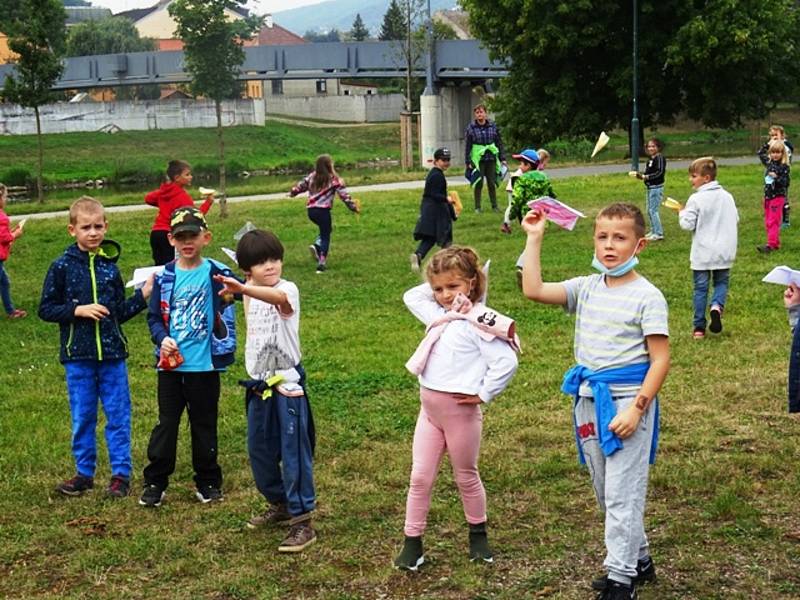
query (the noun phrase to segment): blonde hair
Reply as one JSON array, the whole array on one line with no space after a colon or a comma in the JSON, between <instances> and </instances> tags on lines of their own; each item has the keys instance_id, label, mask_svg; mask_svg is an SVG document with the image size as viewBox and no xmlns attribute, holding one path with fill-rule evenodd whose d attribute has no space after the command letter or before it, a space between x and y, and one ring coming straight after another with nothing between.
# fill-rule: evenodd
<instances>
[{"instance_id":1,"label":"blonde hair","mask_svg":"<svg viewBox=\"0 0 800 600\"><path fill-rule=\"evenodd\" d=\"M717 170L717 166L714 158L709 156L707 157L702 157L695 160L691 163L688 169L689 174L694 175L706 176L706 175L710 176L712 180L716 180Z\"/></svg>"},{"instance_id":2,"label":"blonde hair","mask_svg":"<svg viewBox=\"0 0 800 600\"><path fill-rule=\"evenodd\" d=\"M769 143L768 150L770 153L774 151L781 151L781 158L779 162L784 165L789 164L788 152L784 143L783 140L773 140Z\"/></svg>"},{"instance_id":3,"label":"blonde hair","mask_svg":"<svg viewBox=\"0 0 800 600\"><path fill-rule=\"evenodd\" d=\"M537 153L539 157L540 161L540 163L547 159L548 159L552 156L551 155L548 150L547 150L543 148L537 150Z\"/></svg>"},{"instance_id":4,"label":"blonde hair","mask_svg":"<svg viewBox=\"0 0 800 600\"><path fill-rule=\"evenodd\" d=\"M780 133L781 137L785 137L785 132L784 128L780 125L771 125L769 129L769 133L775 132Z\"/></svg>"},{"instance_id":5,"label":"blonde hair","mask_svg":"<svg viewBox=\"0 0 800 600\"><path fill-rule=\"evenodd\" d=\"M1 183L0 184L0 196L2 196L6 194L8 190L7 186L5 184Z\"/></svg>"},{"instance_id":6,"label":"blonde hair","mask_svg":"<svg viewBox=\"0 0 800 600\"><path fill-rule=\"evenodd\" d=\"M603 208L596 217L596 221L601 218L616 219L631 219L633 222L634 232L638 238L644 237L645 233L645 220L642 212L637 206L629 203L618 202L609 205Z\"/></svg>"},{"instance_id":7,"label":"blonde hair","mask_svg":"<svg viewBox=\"0 0 800 600\"><path fill-rule=\"evenodd\" d=\"M97 199L84 195L70 205L69 216L70 224L75 225L79 214L98 214L102 215L105 221L104 207Z\"/></svg>"},{"instance_id":8,"label":"blonde hair","mask_svg":"<svg viewBox=\"0 0 800 600\"><path fill-rule=\"evenodd\" d=\"M450 246L437 252L430 260L426 268L426 277L428 281L435 276L457 270L465 279L474 281L469 294L469 299L474 302L482 297L486 288L486 277L480 266L480 261L477 253L474 249L464 246Z\"/></svg>"}]
</instances>

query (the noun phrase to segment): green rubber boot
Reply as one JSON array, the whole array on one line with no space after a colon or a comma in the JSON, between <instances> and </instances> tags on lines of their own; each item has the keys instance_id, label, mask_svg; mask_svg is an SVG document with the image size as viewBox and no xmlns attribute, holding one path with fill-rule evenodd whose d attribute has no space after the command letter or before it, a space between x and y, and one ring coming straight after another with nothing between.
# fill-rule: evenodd
<instances>
[{"instance_id":1,"label":"green rubber boot","mask_svg":"<svg viewBox=\"0 0 800 600\"><path fill-rule=\"evenodd\" d=\"M413 537L405 536L403 547L400 553L394 561L394 567L403 570L416 571L424 562L422 536Z\"/></svg>"},{"instance_id":2,"label":"green rubber boot","mask_svg":"<svg viewBox=\"0 0 800 600\"><path fill-rule=\"evenodd\" d=\"M493 554L488 542L486 530L486 522L469 525L469 551L470 561L474 562L479 561L489 563L493 563Z\"/></svg>"}]
</instances>

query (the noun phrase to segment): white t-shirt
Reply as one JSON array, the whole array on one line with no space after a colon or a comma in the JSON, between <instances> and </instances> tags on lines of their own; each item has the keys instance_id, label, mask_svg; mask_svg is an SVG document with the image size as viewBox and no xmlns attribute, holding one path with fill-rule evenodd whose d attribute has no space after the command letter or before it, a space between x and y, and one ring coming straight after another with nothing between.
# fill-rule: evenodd
<instances>
[{"instance_id":1,"label":"white t-shirt","mask_svg":"<svg viewBox=\"0 0 800 600\"><path fill-rule=\"evenodd\" d=\"M247 298L246 308L247 334L245 349L245 366L250 378L264 380L276 374L283 375L286 383L297 383L300 379L299 373L294 368L301 360L299 333L300 301L298 288L293 282L281 280L273 287L286 293L293 312L283 315L276 306L254 298Z\"/></svg>"}]
</instances>

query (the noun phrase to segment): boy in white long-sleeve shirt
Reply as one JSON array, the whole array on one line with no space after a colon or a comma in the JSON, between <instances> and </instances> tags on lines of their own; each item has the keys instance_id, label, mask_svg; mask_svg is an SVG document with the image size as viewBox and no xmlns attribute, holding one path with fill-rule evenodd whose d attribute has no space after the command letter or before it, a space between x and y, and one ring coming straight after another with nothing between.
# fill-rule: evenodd
<instances>
[{"instance_id":1,"label":"boy in white long-sleeve shirt","mask_svg":"<svg viewBox=\"0 0 800 600\"><path fill-rule=\"evenodd\" d=\"M739 217L733 197L716 181L717 167L713 157L705 157L694 160L689 168L689 180L696 192L689 197L686 205L679 213L680 228L693 232L690 260L694 283L694 305L693 338L704 339L707 321L706 312L709 282L714 281L709 313L710 321L709 330L714 334L722 331L722 318L728 290L730 271L736 256L737 244L737 232Z\"/></svg>"}]
</instances>

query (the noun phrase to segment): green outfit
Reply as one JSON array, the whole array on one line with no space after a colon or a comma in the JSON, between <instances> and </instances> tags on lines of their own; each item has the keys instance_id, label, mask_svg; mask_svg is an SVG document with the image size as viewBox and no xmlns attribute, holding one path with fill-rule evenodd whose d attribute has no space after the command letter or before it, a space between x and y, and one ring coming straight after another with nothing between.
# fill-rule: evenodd
<instances>
[{"instance_id":1,"label":"green outfit","mask_svg":"<svg viewBox=\"0 0 800 600\"><path fill-rule=\"evenodd\" d=\"M512 197L509 209L508 220L515 218L520 222L524 216L529 210L527 203L532 200L547 196L554 198L556 197L549 179L545 172L534 170L530 170L515 179L513 183Z\"/></svg>"},{"instance_id":2,"label":"green outfit","mask_svg":"<svg viewBox=\"0 0 800 600\"><path fill-rule=\"evenodd\" d=\"M495 143L492 143L487 145L473 144L470 155L470 160L476 168L480 165L481 161L488 161L484 156L487 151L493 155L494 159L496 177L496 181L499 182L502 178L502 164L499 159L499 149ZM483 180L478 179L471 184L473 188Z\"/></svg>"}]
</instances>

